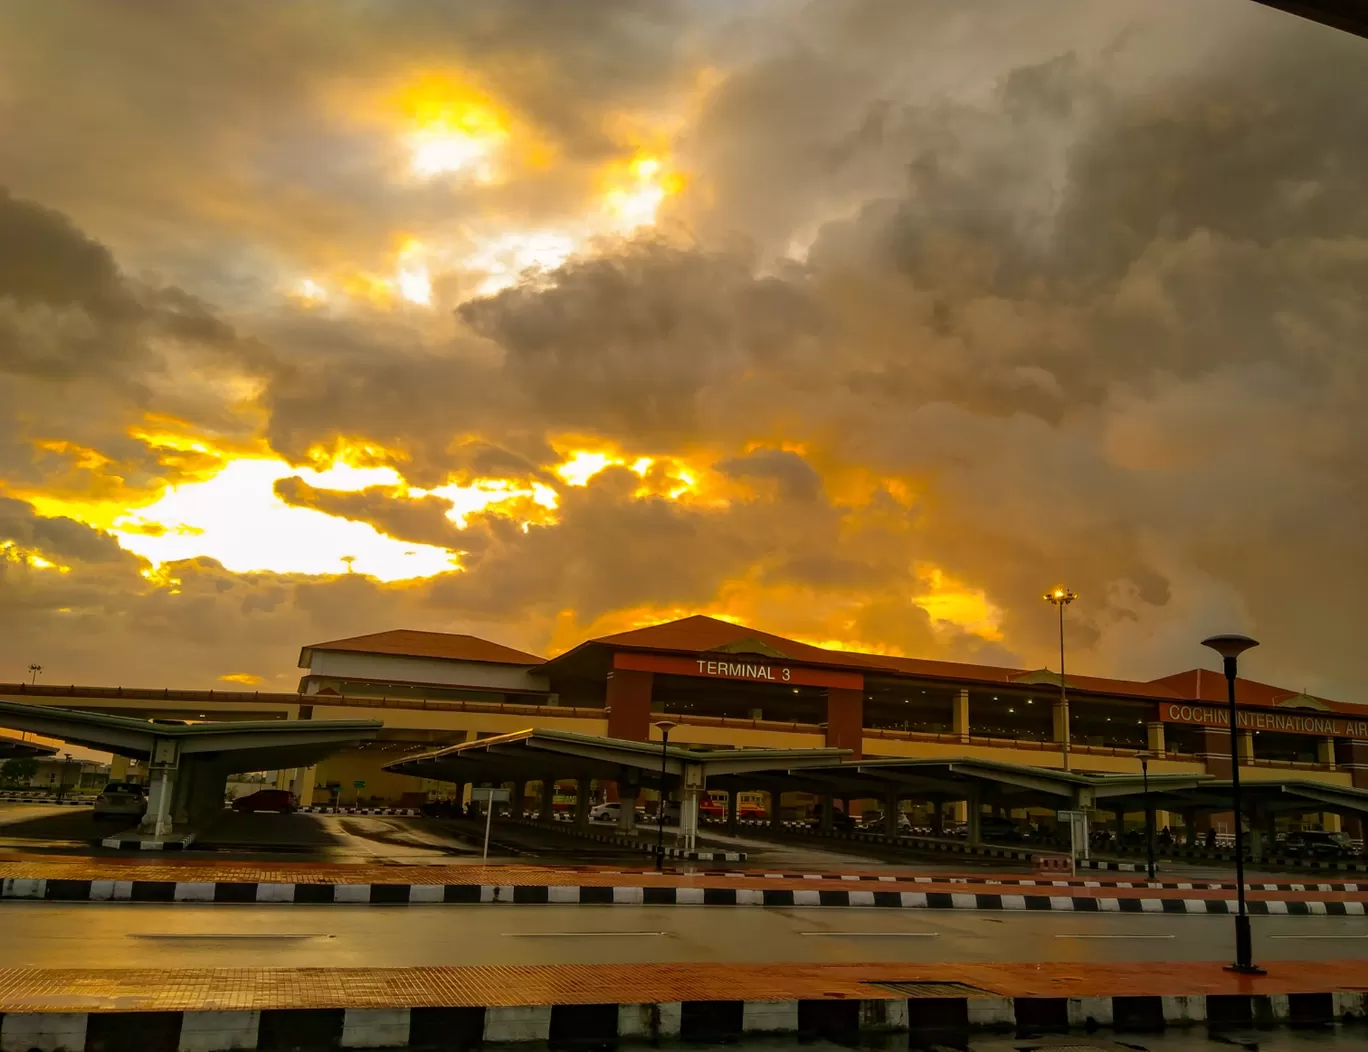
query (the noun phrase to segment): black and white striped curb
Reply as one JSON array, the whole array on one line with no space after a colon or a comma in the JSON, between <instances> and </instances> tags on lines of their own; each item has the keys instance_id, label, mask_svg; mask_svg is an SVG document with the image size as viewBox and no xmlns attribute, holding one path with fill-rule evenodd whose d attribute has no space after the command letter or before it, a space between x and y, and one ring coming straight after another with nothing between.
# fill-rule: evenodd
<instances>
[{"instance_id":1,"label":"black and white striped curb","mask_svg":"<svg viewBox=\"0 0 1368 1052\"><path fill-rule=\"evenodd\" d=\"M422 813L417 809L385 807L373 808L363 808L349 807L335 808L324 805L311 805L298 808L299 813L361 815L417 816Z\"/></svg>"},{"instance_id":2,"label":"black and white striped curb","mask_svg":"<svg viewBox=\"0 0 1368 1052\"><path fill-rule=\"evenodd\" d=\"M178 851L186 849L195 839L196 833L189 833L182 837L163 840L148 840L121 835L105 838L100 841L102 847L114 849L145 851Z\"/></svg>"},{"instance_id":3,"label":"black and white striped curb","mask_svg":"<svg viewBox=\"0 0 1368 1052\"><path fill-rule=\"evenodd\" d=\"M891 875L878 874L788 873L726 870L706 870L689 875L709 877L820 880L859 882L1046 887L1083 887L1170 890L1223 890L1236 888L1235 882L1169 881L1100 881L1081 879L1039 879L1006 877ZM1270 883L1246 881L1245 890L1310 892L1368 892L1368 884L1349 883ZM604 875L615 874L614 870L597 870Z\"/></svg>"},{"instance_id":4,"label":"black and white striped curb","mask_svg":"<svg viewBox=\"0 0 1368 1052\"><path fill-rule=\"evenodd\" d=\"M0 1048L100 1049L106 1052L142 1052L150 1048L203 1052L233 1049L331 1048L392 1048L474 1050L482 1045L591 1043L610 1046L623 1039L674 1039L712 1044L733 1041L749 1034L794 1034L838 1040L882 1033L910 1033L931 1038L988 1030L1036 1034L1108 1027L1118 1031L1149 1031L1204 1023L1211 1031L1282 1024L1297 1026L1363 1019L1364 993L1312 992L1280 995L1222 995L1049 998L1007 998L990 995L751 1001L690 1001L637 1004L609 1003L479 1007L321 1008L250 1011L174 1011L10 1012L0 1015Z\"/></svg>"},{"instance_id":5,"label":"black and white striped curb","mask_svg":"<svg viewBox=\"0 0 1368 1052\"><path fill-rule=\"evenodd\" d=\"M60 878L4 878L0 899L61 901L216 902L411 905L435 904L698 905L774 907L875 907L907 909L1193 914L1233 914L1233 899L1125 898L1062 895L891 891L813 888L809 890L618 886L366 883L362 884L84 880ZM1364 901L1252 900L1246 907L1254 915L1368 916Z\"/></svg>"},{"instance_id":6,"label":"black and white striped curb","mask_svg":"<svg viewBox=\"0 0 1368 1052\"><path fill-rule=\"evenodd\" d=\"M0 794L0 802L16 802L73 806L89 806L94 804L94 798L79 798L48 796L38 796L18 794Z\"/></svg>"},{"instance_id":7,"label":"black and white striped curb","mask_svg":"<svg viewBox=\"0 0 1368 1052\"><path fill-rule=\"evenodd\" d=\"M497 824L519 826L530 829L553 830L558 833L607 844L651 855L655 854L655 845L646 842L635 836L598 832L592 829L570 826L563 823L545 823L532 819L500 818ZM745 852L696 850L688 851L676 848L666 847L664 853L666 858L689 861L745 862L748 856Z\"/></svg>"}]
</instances>

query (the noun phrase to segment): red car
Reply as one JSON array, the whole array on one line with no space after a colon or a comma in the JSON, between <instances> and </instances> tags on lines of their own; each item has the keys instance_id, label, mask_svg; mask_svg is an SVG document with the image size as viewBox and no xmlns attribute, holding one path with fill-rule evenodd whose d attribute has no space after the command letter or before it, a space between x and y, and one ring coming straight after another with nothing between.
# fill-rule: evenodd
<instances>
[{"instance_id":1,"label":"red car","mask_svg":"<svg viewBox=\"0 0 1368 1052\"><path fill-rule=\"evenodd\" d=\"M231 806L233 810L242 812L269 811L292 813L298 808L299 802L296 794L282 789L264 789L235 799Z\"/></svg>"}]
</instances>

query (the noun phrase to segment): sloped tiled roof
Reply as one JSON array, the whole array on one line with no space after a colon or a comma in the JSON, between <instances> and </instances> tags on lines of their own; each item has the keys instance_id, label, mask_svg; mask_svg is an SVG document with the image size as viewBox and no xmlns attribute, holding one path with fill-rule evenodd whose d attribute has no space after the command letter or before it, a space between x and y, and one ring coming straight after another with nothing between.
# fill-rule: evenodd
<instances>
[{"instance_id":1,"label":"sloped tiled roof","mask_svg":"<svg viewBox=\"0 0 1368 1052\"><path fill-rule=\"evenodd\" d=\"M1009 684L1031 672L1020 669L827 649L702 615L693 616L595 639L589 642L616 647L698 653L714 650L752 639L794 660L805 664L946 679ZM1067 684L1086 691L1164 700L1179 700L1180 696L1167 686L1134 681L1070 675Z\"/></svg>"},{"instance_id":2,"label":"sloped tiled roof","mask_svg":"<svg viewBox=\"0 0 1368 1052\"><path fill-rule=\"evenodd\" d=\"M471 635L397 629L307 645L303 651L322 650L424 657L453 660L522 665L540 665L544 658Z\"/></svg>"}]
</instances>

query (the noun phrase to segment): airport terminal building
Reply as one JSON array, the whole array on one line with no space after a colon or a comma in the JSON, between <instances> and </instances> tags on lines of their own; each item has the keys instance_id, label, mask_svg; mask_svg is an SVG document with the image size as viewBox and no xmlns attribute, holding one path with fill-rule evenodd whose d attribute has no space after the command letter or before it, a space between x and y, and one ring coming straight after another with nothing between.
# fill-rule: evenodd
<instances>
[{"instance_id":1,"label":"airport terminal building","mask_svg":"<svg viewBox=\"0 0 1368 1052\"><path fill-rule=\"evenodd\" d=\"M1197 668L1145 682L1068 675L1062 699L1058 673L830 650L710 617L695 616L587 641L550 660L471 636L398 630L312 644L301 650L300 716L331 719L365 715L385 720L380 740L323 762L312 780L349 796L356 781L366 785L356 796L393 800L410 790L443 788L380 769L408 750L430 749L535 727L574 731L632 741L658 740L657 721L674 722L670 744L712 747L802 749L825 745L849 750L857 758L983 759L1080 772L1135 773L1143 752L1153 773L1230 775L1230 743L1225 680L1216 672ZM1368 789L1368 708L1244 679L1237 684L1237 745L1244 779L1311 780Z\"/></svg>"}]
</instances>

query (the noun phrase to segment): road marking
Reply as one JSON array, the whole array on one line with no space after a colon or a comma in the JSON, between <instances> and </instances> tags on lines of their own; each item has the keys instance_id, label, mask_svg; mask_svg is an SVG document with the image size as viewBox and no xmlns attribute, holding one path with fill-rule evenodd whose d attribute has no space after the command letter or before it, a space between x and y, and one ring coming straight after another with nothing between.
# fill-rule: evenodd
<instances>
[{"instance_id":1,"label":"road marking","mask_svg":"<svg viewBox=\"0 0 1368 1052\"><path fill-rule=\"evenodd\" d=\"M663 937L669 933L662 931L566 931L564 932L531 932L501 933L505 937L528 938L589 937Z\"/></svg>"},{"instance_id":2,"label":"road marking","mask_svg":"<svg viewBox=\"0 0 1368 1052\"><path fill-rule=\"evenodd\" d=\"M1360 934L1333 934L1319 935L1313 934L1311 935L1270 935L1266 938L1273 939L1368 939L1368 935Z\"/></svg>"},{"instance_id":3,"label":"road marking","mask_svg":"<svg viewBox=\"0 0 1368 1052\"><path fill-rule=\"evenodd\" d=\"M1059 939L1173 939L1177 936L1171 934L1057 934L1052 937Z\"/></svg>"},{"instance_id":4,"label":"road marking","mask_svg":"<svg viewBox=\"0 0 1368 1052\"><path fill-rule=\"evenodd\" d=\"M128 938L155 940L283 940L334 939L335 935L318 933L129 933Z\"/></svg>"},{"instance_id":5,"label":"road marking","mask_svg":"<svg viewBox=\"0 0 1368 1052\"><path fill-rule=\"evenodd\" d=\"M802 931L797 933L801 936L858 937L901 937L932 938L941 936L939 932L900 932L878 931Z\"/></svg>"}]
</instances>

